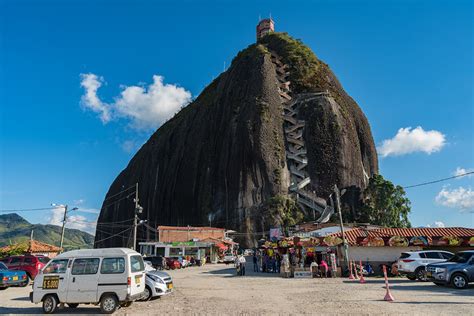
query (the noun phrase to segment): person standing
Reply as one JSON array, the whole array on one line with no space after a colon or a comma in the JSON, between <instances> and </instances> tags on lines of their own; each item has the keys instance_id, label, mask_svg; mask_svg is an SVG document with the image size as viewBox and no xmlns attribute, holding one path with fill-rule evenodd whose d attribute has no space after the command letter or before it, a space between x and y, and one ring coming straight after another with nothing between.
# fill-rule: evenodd
<instances>
[{"instance_id":1,"label":"person standing","mask_svg":"<svg viewBox=\"0 0 474 316\"><path fill-rule=\"evenodd\" d=\"M245 257L241 254L239 258L240 268L240 274L241 276L245 276L245 267L246 261Z\"/></svg>"},{"instance_id":2,"label":"person standing","mask_svg":"<svg viewBox=\"0 0 474 316\"><path fill-rule=\"evenodd\" d=\"M255 272L259 272L258 261L257 255L256 252L254 252L253 257L253 271Z\"/></svg>"}]
</instances>

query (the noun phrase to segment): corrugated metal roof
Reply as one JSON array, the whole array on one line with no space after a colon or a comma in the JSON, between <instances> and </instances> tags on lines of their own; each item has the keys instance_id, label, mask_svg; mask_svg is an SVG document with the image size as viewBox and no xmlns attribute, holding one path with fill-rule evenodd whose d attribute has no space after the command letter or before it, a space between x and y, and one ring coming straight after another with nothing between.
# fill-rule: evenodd
<instances>
[{"instance_id":1,"label":"corrugated metal roof","mask_svg":"<svg viewBox=\"0 0 474 316\"><path fill-rule=\"evenodd\" d=\"M467 237L474 236L474 229L458 227L442 228L389 228L367 229L358 227L350 230L344 231L346 239L350 245L356 245L357 239L359 237L383 237L400 236L404 237L421 236L427 237L430 243L433 237L449 236L462 237ZM341 238L341 232L330 234Z\"/></svg>"}]
</instances>

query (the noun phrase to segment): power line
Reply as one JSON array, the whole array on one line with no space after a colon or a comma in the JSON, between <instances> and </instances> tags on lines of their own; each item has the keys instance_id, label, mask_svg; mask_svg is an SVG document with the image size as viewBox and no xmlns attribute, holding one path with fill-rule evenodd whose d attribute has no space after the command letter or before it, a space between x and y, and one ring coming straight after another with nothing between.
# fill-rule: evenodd
<instances>
[{"instance_id":1,"label":"power line","mask_svg":"<svg viewBox=\"0 0 474 316\"><path fill-rule=\"evenodd\" d=\"M96 244L106 240L117 236L123 234L128 231L132 229L134 227L130 227L130 228L124 230L118 233L113 235L100 240L94 242L94 244Z\"/></svg>"},{"instance_id":2,"label":"power line","mask_svg":"<svg viewBox=\"0 0 474 316\"><path fill-rule=\"evenodd\" d=\"M54 209L51 207L47 207L49 208L42 208L24 209L19 209L13 210L15 209L9 210L0 210L0 213L5 213L22 212L36 211L45 210L50 210Z\"/></svg>"},{"instance_id":3,"label":"power line","mask_svg":"<svg viewBox=\"0 0 474 316\"><path fill-rule=\"evenodd\" d=\"M470 171L472 172L467 172L463 174L456 175L451 177L441 179L428 182L407 186L403 187L404 189L416 187L432 184L448 180L465 176L472 174L474 174L474 171Z\"/></svg>"},{"instance_id":4,"label":"power line","mask_svg":"<svg viewBox=\"0 0 474 316\"><path fill-rule=\"evenodd\" d=\"M103 201L105 202L107 200L112 198L123 193L124 192L128 191L129 189L134 188L137 186L135 185L129 187L128 188L121 191L115 194L108 197Z\"/></svg>"}]
</instances>

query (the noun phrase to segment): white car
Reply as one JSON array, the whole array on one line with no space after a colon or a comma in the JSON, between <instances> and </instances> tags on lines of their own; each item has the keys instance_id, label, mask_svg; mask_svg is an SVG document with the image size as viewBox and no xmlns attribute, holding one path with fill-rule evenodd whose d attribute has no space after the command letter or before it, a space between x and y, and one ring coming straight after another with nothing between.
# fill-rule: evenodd
<instances>
[{"instance_id":1,"label":"white car","mask_svg":"<svg viewBox=\"0 0 474 316\"><path fill-rule=\"evenodd\" d=\"M226 264L233 263L234 263L236 258L233 254L229 253L225 254L223 259L222 262Z\"/></svg>"},{"instance_id":2,"label":"white car","mask_svg":"<svg viewBox=\"0 0 474 316\"><path fill-rule=\"evenodd\" d=\"M146 276L146 283L144 295L141 301L147 301L154 297L159 297L170 294L173 289L173 284L171 276L165 272L155 270L153 271L147 271Z\"/></svg>"},{"instance_id":3,"label":"white car","mask_svg":"<svg viewBox=\"0 0 474 316\"><path fill-rule=\"evenodd\" d=\"M33 290L30 294L30 300L34 303L43 303L43 313L54 313L60 304L66 304L71 308L75 308L80 304L91 304L100 305L102 313L113 313L121 306L128 306L134 301L139 299L143 296L145 287L145 266L141 255L136 251L126 248L108 248L104 249L93 249L75 250L63 253L52 259L41 271L36 277L33 286Z\"/></svg>"},{"instance_id":4,"label":"white car","mask_svg":"<svg viewBox=\"0 0 474 316\"><path fill-rule=\"evenodd\" d=\"M450 252L439 250L423 250L425 251L407 252L402 253L400 257L397 262L398 272L402 274L406 274L407 278L411 280L418 280L422 281L426 280L426 266L431 263L444 262L451 258L454 254Z\"/></svg>"}]
</instances>

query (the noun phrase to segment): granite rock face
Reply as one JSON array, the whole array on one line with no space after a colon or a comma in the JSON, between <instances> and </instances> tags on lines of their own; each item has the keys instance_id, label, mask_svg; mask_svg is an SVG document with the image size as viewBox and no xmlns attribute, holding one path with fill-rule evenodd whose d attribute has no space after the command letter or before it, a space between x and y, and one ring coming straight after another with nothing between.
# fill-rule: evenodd
<instances>
[{"instance_id":1,"label":"granite rock face","mask_svg":"<svg viewBox=\"0 0 474 316\"><path fill-rule=\"evenodd\" d=\"M211 83L197 98L155 132L113 182L106 196L98 222L95 247L131 246L131 226L134 210L134 188L117 194L139 182L139 204L145 209L140 216L151 228L143 225L138 228L138 240L155 239L156 235L152 229L159 225L196 226L209 225L233 229L245 234L240 241L251 246L261 231L261 204L273 196L289 194L290 178L286 159L281 100L279 95L277 75L268 50L278 53L290 69L291 89L295 94L328 91L331 96L308 102L297 114L306 121L304 135L308 152L308 169L312 186L319 196L326 200L333 186L364 188L368 177L378 172L377 156L368 121L359 107L346 93L328 66L320 61L306 46L285 34L275 33L263 38L260 43L249 46L235 57L230 68Z\"/></svg>"}]
</instances>

